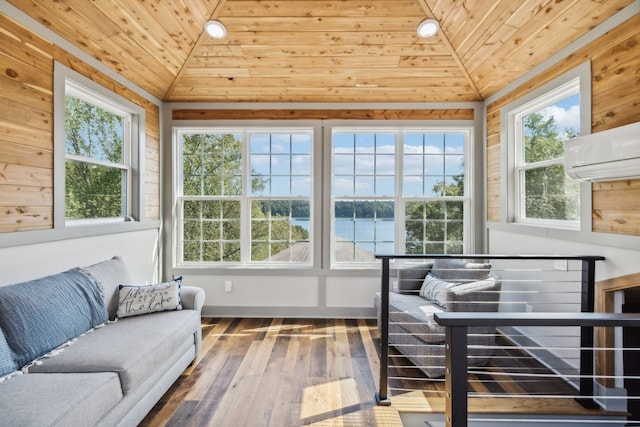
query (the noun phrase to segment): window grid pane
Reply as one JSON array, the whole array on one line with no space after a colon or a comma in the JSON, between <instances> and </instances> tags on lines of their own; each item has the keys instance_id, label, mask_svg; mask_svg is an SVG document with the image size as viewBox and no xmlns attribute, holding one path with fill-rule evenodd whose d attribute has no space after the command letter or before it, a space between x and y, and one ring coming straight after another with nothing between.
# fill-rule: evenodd
<instances>
[{"instance_id":1,"label":"window grid pane","mask_svg":"<svg viewBox=\"0 0 640 427\"><path fill-rule=\"evenodd\" d=\"M395 134L383 133L342 133L334 135L333 162L333 192L335 196L387 197L395 195Z\"/></svg>"},{"instance_id":2,"label":"window grid pane","mask_svg":"<svg viewBox=\"0 0 640 427\"><path fill-rule=\"evenodd\" d=\"M183 153L183 195L236 196L242 195L242 135L224 134L195 133L182 135Z\"/></svg>"},{"instance_id":3,"label":"window grid pane","mask_svg":"<svg viewBox=\"0 0 640 427\"><path fill-rule=\"evenodd\" d=\"M310 201L292 200L253 200L251 204L251 260L255 262L311 262L310 239Z\"/></svg>"},{"instance_id":4,"label":"window grid pane","mask_svg":"<svg viewBox=\"0 0 640 427\"><path fill-rule=\"evenodd\" d=\"M238 262L240 258L240 201L204 200L182 200L183 260L189 262Z\"/></svg>"},{"instance_id":5,"label":"window grid pane","mask_svg":"<svg viewBox=\"0 0 640 427\"><path fill-rule=\"evenodd\" d=\"M249 135L250 146L251 196L311 196L311 134L253 133Z\"/></svg>"}]
</instances>

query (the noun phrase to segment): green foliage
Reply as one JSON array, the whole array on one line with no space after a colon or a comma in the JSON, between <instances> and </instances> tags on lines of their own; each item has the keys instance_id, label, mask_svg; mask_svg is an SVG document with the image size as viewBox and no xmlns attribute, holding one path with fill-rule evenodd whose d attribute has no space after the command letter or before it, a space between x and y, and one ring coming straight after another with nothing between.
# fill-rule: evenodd
<instances>
[{"instance_id":1,"label":"green foliage","mask_svg":"<svg viewBox=\"0 0 640 427\"><path fill-rule=\"evenodd\" d=\"M65 204L66 218L71 219L122 217L124 213L123 186L126 181L123 170L111 167L94 165L80 161L68 160L65 166ZM65 100L65 148L67 154L116 163L122 163L123 153L122 117L104 110L79 99L67 96Z\"/></svg>"},{"instance_id":2,"label":"green foliage","mask_svg":"<svg viewBox=\"0 0 640 427\"><path fill-rule=\"evenodd\" d=\"M525 198L525 217L529 218L566 220L579 218L579 185L566 177L563 166L556 164L527 170L524 174ZM555 159L562 157L564 152L563 139L559 133L553 116L546 119L539 113L534 113L525 117L523 122L525 129L525 163L532 163ZM577 136L577 131L568 128L565 132L565 139Z\"/></svg>"}]
</instances>

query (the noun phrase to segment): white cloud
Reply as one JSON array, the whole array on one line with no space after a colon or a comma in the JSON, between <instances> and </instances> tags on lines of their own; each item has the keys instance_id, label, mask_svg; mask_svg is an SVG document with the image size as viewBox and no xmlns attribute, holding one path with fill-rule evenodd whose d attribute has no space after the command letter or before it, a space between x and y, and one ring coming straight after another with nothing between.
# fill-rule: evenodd
<instances>
[{"instance_id":1,"label":"white cloud","mask_svg":"<svg viewBox=\"0 0 640 427\"><path fill-rule=\"evenodd\" d=\"M567 129L573 129L578 132L580 128L580 107L577 105L571 106L568 110L557 105L553 105L543 109L541 113L545 119L553 116L558 127L559 132L562 133Z\"/></svg>"}]
</instances>

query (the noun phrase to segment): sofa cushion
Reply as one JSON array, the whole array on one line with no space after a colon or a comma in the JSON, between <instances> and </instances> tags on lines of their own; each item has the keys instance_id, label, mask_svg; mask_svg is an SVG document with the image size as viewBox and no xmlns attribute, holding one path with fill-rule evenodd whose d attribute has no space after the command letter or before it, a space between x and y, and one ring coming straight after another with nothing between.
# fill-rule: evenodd
<instances>
[{"instance_id":1,"label":"sofa cushion","mask_svg":"<svg viewBox=\"0 0 640 427\"><path fill-rule=\"evenodd\" d=\"M429 273L425 278L422 286L420 290L420 296L443 307L445 306L447 299L447 291L453 287L461 285L461 283L457 283L445 281L438 278Z\"/></svg>"},{"instance_id":2,"label":"sofa cushion","mask_svg":"<svg viewBox=\"0 0 640 427\"><path fill-rule=\"evenodd\" d=\"M0 327L12 352L15 363L21 367L107 320L107 312L96 282L77 268L61 273L18 284L0 287Z\"/></svg>"},{"instance_id":3,"label":"sofa cushion","mask_svg":"<svg viewBox=\"0 0 640 427\"><path fill-rule=\"evenodd\" d=\"M89 266L80 268L82 271L94 278L101 288L103 292L103 296L110 320L115 320L118 307L118 290L120 284L129 284L133 283L133 279L128 268L123 260L119 255L112 258Z\"/></svg>"},{"instance_id":4,"label":"sofa cushion","mask_svg":"<svg viewBox=\"0 0 640 427\"><path fill-rule=\"evenodd\" d=\"M115 372L119 375L123 393L127 394L155 371L172 354L178 351L186 351L189 345L194 345L194 332L200 328L200 317L198 312L193 310L183 310L153 313L145 315L122 318L90 333L78 338L78 341L53 358L43 360L42 364L31 368L31 372Z\"/></svg>"},{"instance_id":5,"label":"sofa cushion","mask_svg":"<svg viewBox=\"0 0 640 427\"><path fill-rule=\"evenodd\" d=\"M451 259L439 258L434 260L434 262L431 274L438 278L449 281L472 282L487 279L491 272L492 265L489 263L474 263L461 259Z\"/></svg>"},{"instance_id":6,"label":"sofa cushion","mask_svg":"<svg viewBox=\"0 0 640 427\"><path fill-rule=\"evenodd\" d=\"M94 425L99 420L123 398L117 374L113 373L93 373L91 374L32 374L20 375L0 383L0 419L10 423L11 427L56 426L65 427Z\"/></svg>"},{"instance_id":7,"label":"sofa cushion","mask_svg":"<svg viewBox=\"0 0 640 427\"><path fill-rule=\"evenodd\" d=\"M443 342L444 338L444 328L436 323L433 318L433 313L445 311L442 307L417 295L389 293L389 323L401 326L404 331L414 334L419 337L422 342L429 343ZM380 294L376 295L375 305L379 308L380 300Z\"/></svg>"},{"instance_id":8,"label":"sofa cushion","mask_svg":"<svg viewBox=\"0 0 640 427\"><path fill-rule=\"evenodd\" d=\"M117 318L146 314L159 311L164 311L182 309L181 301L180 297L181 293L181 284L182 276L171 281L152 285L146 285L140 286L119 284L119 302L117 314Z\"/></svg>"}]
</instances>

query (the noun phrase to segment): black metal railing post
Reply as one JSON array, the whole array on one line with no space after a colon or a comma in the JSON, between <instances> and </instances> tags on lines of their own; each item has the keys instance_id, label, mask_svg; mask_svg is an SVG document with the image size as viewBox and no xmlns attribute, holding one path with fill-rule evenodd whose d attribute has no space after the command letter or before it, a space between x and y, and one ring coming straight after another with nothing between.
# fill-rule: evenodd
<instances>
[{"instance_id":1,"label":"black metal railing post","mask_svg":"<svg viewBox=\"0 0 640 427\"><path fill-rule=\"evenodd\" d=\"M388 394L388 380L389 324L389 291L390 269L390 258L386 257L382 259L381 297L381 308L380 331L381 335L380 340L380 378L379 391L376 396L376 400L379 405L387 406L391 404Z\"/></svg>"},{"instance_id":2,"label":"black metal railing post","mask_svg":"<svg viewBox=\"0 0 640 427\"><path fill-rule=\"evenodd\" d=\"M466 326L446 327L445 350L446 365L445 388L445 427L467 427L467 413L468 409L467 400L467 361L468 329Z\"/></svg>"},{"instance_id":3,"label":"black metal railing post","mask_svg":"<svg viewBox=\"0 0 640 427\"><path fill-rule=\"evenodd\" d=\"M591 326L580 326L580 372L579 389L580 395L584 397L577 401L586 408L594 408L598 407L597 403L588 396L593 396L594 392L594 365L595 361L594 342L594 328ZM581 287L581 312L586 313L593 313L595 308L595 258L586 258L582 260Z\"/></svg>"}]
</instances>

